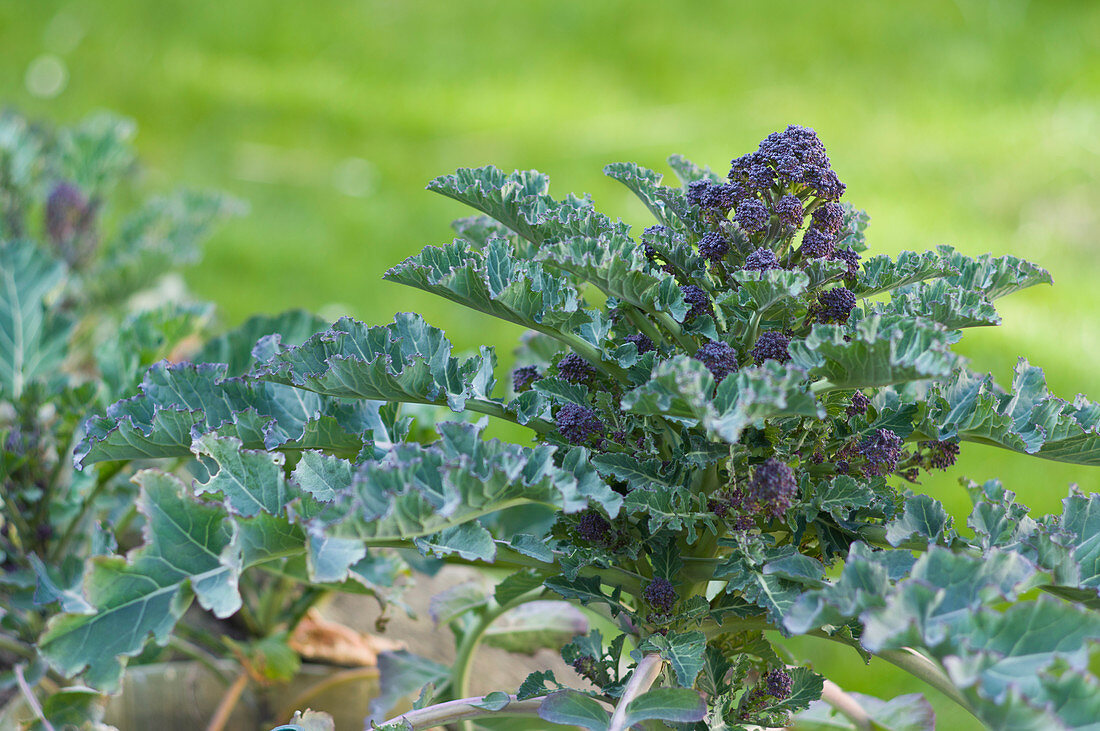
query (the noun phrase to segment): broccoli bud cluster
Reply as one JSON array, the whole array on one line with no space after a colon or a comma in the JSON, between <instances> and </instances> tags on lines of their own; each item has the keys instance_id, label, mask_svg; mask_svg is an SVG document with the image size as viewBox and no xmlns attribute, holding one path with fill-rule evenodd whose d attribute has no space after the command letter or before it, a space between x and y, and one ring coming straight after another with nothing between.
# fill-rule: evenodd
<instances>
[{"instance_id":1,"label":"broccoli bud cluster","mask_svg":"<svg viewBox=\"0 0 1100 731\"><path fill-rule=\"evenodd\" d=\"M817 303L811 308L811 313L820 323L843 323L847 322L856 305L856 297L852 291L844 287L835 287L824 291L819 294Z\"/></svg>"},{"instance_id":2,"label":"broccoli bud cluster","mask_svg":"<svg viewBox=\"0 0 1100 731\"><path fill-rule=\"evenodd\" d=\"M649 337L643 334L633 334L625 337L624 340L635 345L639 354L643 354L648 352L655 351L655 345Z\"/></svg>"},{"instance_id":3,"label":"broccoli bud cluster","mask_svg":"<svg viewBox=\"0 0 1100 731\"><path fill-rule=\"evenodd\" d=\"M594 367L586 360L580 356L574 353L569 353L558 361L557 368L559 376L565 381L576 384L584 383L594 376L596 372Z\"/></svg>"},{"instance_id":4,"label":"broccoli bud cluster","mask_svg":"<svg viewBox=\"0 0 1100 731\"><path fill-rule=\"evenodd\" d=\"M712 374L716 382L720 382L730 373L738 369L736 351L729 345L723 342L715 341L709 341L696 352L693 357L704 364Z\"/></svg>"},{"instance_id":5,"label":"broccoli bud cluster","mask_svg":"<svg viewBox=\"0 0 1100 731\"><path fill-rule=\"evenodd\" d=\"M766 271L774 269L780 269L781 265L776 255L772 250L761 247L749 254L746 258L742 269L753 271Z\"/></svg>"},{"instance_id":6,"label":"broccoli bud cluster","mask_svg":"<svg viewBox=\"0 0 1100 731\"><path fill-rule=\"evenodd\" d=\"M772 331L762 333L750 352L756 364L761 364L767 360L775 360L781 363L787 363L791 357L788 349L790 344L790 337L782 332Z\"/></svg>"},{"instance_id":7,"label":"broccoli bud cluster","mask_svg":"<svg viewBox=\"0 0 1100 731\"><path fill-rule=\"evenodd\" d=\"M781 518L792 503L798 491L797 479L793 470L790 466L774 458L770 458L755 468L747 485L746 502L773 518Z\"/></svg>"},{"instance_id":8,"label":"broccoli bud cluster","mask_svg":"<svg viewBox=\"0 0 1100 731\"><path fill-rule=\"evenodd\" d=\"M574 403L568 403L560 407L554 419L559 432L569 442L576 445L584 444L590 437L602 435L605 429L604 424L593 410Z\"/></svg>"},{"instance_id":9,"label":"broccoli bud cluster","mask_svg":"<svg viewBox=\"0 0 1100 731\"><path fill-rule=\"evenodd\" d=\"M690 306L685 317L685 322L689 322L697 317L707 314L711 311L711 303L705 291L700 286L690 284L681 287L681 291L686 303Z\"/></svg>"},{"instance_id":10,"label":"broccoli bud cluster","mask_svg":"<svg viewBox=\"0 0 1100 731\"><path fill-rule=\"evenodd\" d=\"M646 585L643 591L643 598L649 605L662 614L671 614L679 597L673 585L667 578L657 577Z\"/></svg>"},{"instance_id":11,"label":"broccoli bud cluster","mask_svg":"<svg viewBox=\"0 0 1100 731\"><path fill-rule=\"evenodd\" d=\"M516 393L520 393L529 390L532 384L541 377L540 370L536 366L531 365L517 368L512 372L513 388Z\"/></svg>"},{"instance_id":12,"label":"broccoli bud cluster","mask_svg":"<svg viewBox=\"0 0 1100 731\"><path fill-rule=\"evenodd\" d=\"M902 440L894 431L887 429L878 429L858 446L858 453L865 458L867 463L863 473L872 476L879 476L889 474L895 470L902 455Z\"/></svg>"}]
</instances>

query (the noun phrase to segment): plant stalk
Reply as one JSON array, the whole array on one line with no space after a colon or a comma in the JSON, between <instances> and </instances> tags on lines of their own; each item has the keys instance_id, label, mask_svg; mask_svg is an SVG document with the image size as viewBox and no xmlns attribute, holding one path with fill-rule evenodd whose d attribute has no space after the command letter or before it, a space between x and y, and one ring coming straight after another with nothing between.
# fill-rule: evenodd
<instances>
[{"instance_id":1,"label":"plant stalk","mask_svg":"<svg viewBox=\"0 0 1100 731\"><path fill-rule=\"evenodd\" d=\"M486 717L517 716L536 716L544 698L529 699L521 701L511 694L508 704L498 711L491 711L476 705L484 702L486 696L463 698L442 703L411 711L383 722L379 727L384 729L391 726L402 731L421 731L460 721L468 721Z\"/></svg>"},{"instance_id":2,"label":"plant stalk","mask_svg":"<svg viewBox=\"0 0 1100 731\"><path fill-rule=\"evenodd\" d=\"M231 715L248 683L248 672L243 669L236 679L223 696L218 705L205 731L223 731Z\"/></svg>"},{"instance_id":3,"label":"plant stalk","mask_svg":"<svg viewBox=\"0 0 1100 731\"><path fill-rule=\"evenodd\" d=\"M616 706L611 718L608 731L627 731L627 709L631 701L636 697L645 693L650 688L660 675L664 662L660 655L653 653L643 657L636 667Z\"/></svg>"},{"instance_id":4,"label":"plant stalk","mask_svg":"<svg viewBox=\"0 0 1100 731\"><path fill-rule=\"evenodd\" d=\"M39 720L41 721L44 731L55 731L55 729L46 717L42 708L25 678L22 664L16 664L13 670L17 684L28 706Z\"/></svg>"},{"instance_id":5,"label":"plant stalk","mask_svg":"<svg viewBox=\"0 0 1100 731\"><path fill-rule=\"evenodd\" d=\"M873 729L871 717L859 703L856 699L844 691L832 681L825 678L821 699L850 721L860 731L869 731Z\"/></svg>"}]
</instances>

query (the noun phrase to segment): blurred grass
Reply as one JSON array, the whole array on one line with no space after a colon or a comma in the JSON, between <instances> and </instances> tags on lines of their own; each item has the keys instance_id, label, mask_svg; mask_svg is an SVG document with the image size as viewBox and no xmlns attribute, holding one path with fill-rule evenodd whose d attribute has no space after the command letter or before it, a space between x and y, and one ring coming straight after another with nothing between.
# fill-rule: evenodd
<instances>
[{"instance_id":1,"label":"blurred grass","mask_svg":"<svg viewBox=\"0 0 1100 731\"><path fill-rule=\"evenodd\" d=\"M1100 4L1089 1L935 0L917 5L862 0L841 5L783 0L768 3L462 2L315 0L311 3L102 0L97 3L0 1L0 101L63 122L103 107L134 117L141 127L138 143L154 187L182 183L222 188L251 202L252 215L223 229L189 278L198 292L220 304L228 322L296 306L383 323L396 310L417 310L448 331L460 349L489 341L507 364L517 329L380 280L383 270L424 246L450 240L449 221L467 211L422 189L428 179L463 165L538 168L552 175L557 193L590 191L603 211L641 226L646 213L624 188L600 175L604 163L630 159L664 171L665 156L676 151L720 170L769 132L795 121L816 127L848 189L847 199L872 213L871 244L884 253L950 243L967 253L1011 253L1040 262L1053 272L1057 286L1027 291L999 303L1005 327L968 333L960 350L1005 382L1019 354L1044 367L1056 392L1100 394L1100 253L1097 249L1100 212ZM959 474L982 480L998 475L1039 513L1056 510L1069 482L1096 491L1097 472L969 445L955 471L925 486L961 518L968 502L954 481ZM813 656L847 687L884 696L917 688L901 678L821 653ZM65 74L59 92L32 72L43 60ZM948 710L944 726L967 723Z\"/></svg>"}]
</instances>

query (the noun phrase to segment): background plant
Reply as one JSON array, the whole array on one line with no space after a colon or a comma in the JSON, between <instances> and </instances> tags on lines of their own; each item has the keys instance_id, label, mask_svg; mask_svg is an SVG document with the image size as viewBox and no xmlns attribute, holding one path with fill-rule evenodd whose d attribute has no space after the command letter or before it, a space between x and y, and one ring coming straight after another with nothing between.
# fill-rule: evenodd
<instances>
[{"instance_id":1,"label":"background plant","mask_svg":"<svg viewBox=\"0 0 1100 731\"><path fill-rule=\"evenodd\" d=\"M1008 392L969 370L950 350L965 328L998 323L994 299L1051 279L1044 270L1013 257L966 257L951 249L862 258L866 215L838 202L844 191L813 131L791 126L734 161L727 182L680 157L669 159L684 185L664 188L657 174L632 164L609 165L605 172L631 189L659 221L636 239L580 196L552 199L545 175L465 168L428 186L487 214L455 222L460 238L409 259L386 276L527 328L511 397L496 397L491 348L459 360L442 334L411 313L375 328L345 318L296 347L261 337L246 375L228 379L222 366L160 365L147 373L141 393L91 420L77 457L84 465L141 455L200 458L211 474L192 488L157 470L139 473L144 514L169 516L184 532L152 523L148 542L126 561L94 559L84 588L96 612L56 619L41 646L59 670L108 688L150 633L163 643L192 597L221 617L239 609L238 578L254 566L326 586L382 591L373 577L395 547L515 569L459 633L459 660L446 676L408 658L394 677L425 688L414 717L424 724L498 713L538 713L545 720L613 729L658 720L716 728L781 724L820 695L853 725L928 722L921 699L860 703L793 661L782 637L800 635L848 645L862 657L879 656L919 676L990 725L1031 724L1073 728L1090 716L1096 681L1089 672L1094 596L1089 539L1093 496L1070 495L1063 516L1034 521L995 481L968 488L975 504L967 535L957 534L939 503L905 488L925 471L950 467L962 442L975 442L1071 463L1096 464L1098 407L1082 397L1067 403L1048 394L1040 371L1021 361ZM562 653L593 686L569 691L541 672L507 693L466 700L469 661L481 635L500 611L547 595L603 607L623 634L577 638ZM535 432L533 448L482 439L480 424L439 422L436 442L409 443L400 403L437 405L511 421ZM560 514L546 535L516 530L490 517L518 506L543 506ZM122 591L102 590L133 574L147 580ZM137 630L122 638L104 630L121 621ZM167 553L188 559L175 571L163 570Z\"/></svg>"},{"instance_id":2,"label":"background plant","mask_svg":"<svg viewBox=\"0 0 1100 731\"><path fill-rule=\"evenodd\" d=\"M11 112L0 114L0 504L0 598L0 690L7 698L19 684L26 695L41 682L43 692L57 689L67 679L49 671L34 647L49 618L60 611L88 610L80 589L85 559L131 546L140 534L128 459L81 472L72 469L72 450L82 436L81 425L89 410L101 410L134 389L150 364L196 347L198 334L208 327L213 307L192 302L176 272L198 257L198 245L215 223L240 210L240 205L220 195L191 191L135 200L131 121L101 114L69 128L52 129ZM94 699L94 695L72 691L46 703L48 708Z\"/></svg>"}]
</instances>

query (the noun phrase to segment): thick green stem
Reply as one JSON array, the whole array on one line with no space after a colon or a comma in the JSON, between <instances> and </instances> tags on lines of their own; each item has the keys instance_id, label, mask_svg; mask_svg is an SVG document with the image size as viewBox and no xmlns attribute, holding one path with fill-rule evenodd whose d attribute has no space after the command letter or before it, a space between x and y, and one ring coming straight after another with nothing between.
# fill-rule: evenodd
<instances>
[{"instance_id":1,"label":"thick green stem","mask_svg":"<svg viewBox=\"0 0 1100 731\"><path fill-rule=\"evenodd\" d=\"M684 333L681 327L668 313L653 309L647 310L647 312L654 320L657 324L665 329L687 353L694 353L699 347L692 338Z\"/></svg>"},{"instance_id":2,"label":"thick green stem","mask_svg":"<svg viewBox=\"0 0 1100 731\"><path fill-rule=\"evenodd\" d=\"M42 724L44 731L55 731L54 727L46 717L41 706L25 678L22 665L17 664L14 668L14 674L20 691L29 707Z\"/></svg>"},{"instance_id":3,"label":"thick green stem","mask_svg":"<svg viewBox=\"0 0 1100 731\"><path fill-rule=\"evenodd\" d=\"M633 699L645 693L650 688L660 675L664 662L659 654L650 654L645 656L638 663L617 704L610 721L608 731L627 731L627 708Z\"/></svg>"},{"instance_id":4,"label":"thick green stem","mask_svg":"<svg viewBox=\"0 0 1100 731\"><path fill-rule=\"evenodd\" d=\"M34 649L29 645L15 638L6 635L0 634L0 650L10 652L28 660L33 660L35 657Z\"/></svg>"},{"instance_id":5,"label":"thick green stem","mask_svg":"<svg viewBox=\"0 0 1100 731\"><path fill-rule=\"evenodd\" d=\"M555 425L548 421L538 418L529 419L526 423L521 423L516 416L507 412L503 405L498 402L475 398L467 400L464 409L503 419L531 429L541 434L545 434L556 429Z\"/></svg>"},{"instance_id":6,"label":"thick green stem","mask_svg":"<svg viewBox=\"0 0 1100 731\"><path fill-rule=\"evenodd\" d=\"M832 681L825 678L821 699L823 701L849 720L860 731L873 731L872 719L856 699L844 691Z\"/></svg>"},{"instance_id":7,"label":"thick green stem","mask_svg":"<svg viewBox=\"0 0 1100 731\"><path fill-rule=\"evenodd\" d=\"M538 711L544 699L536 698L520 701L514 696L509 696L509 703L496 712L481 707L485 700L484 696L454 700L411 711L388 720L380 725L380 729L400 729L400 731L420 731L434 728L456 722L464 722L489 717L528 716L538 716Z\"/></svg>"},{"instance_id":8,"label":"thick green stem","mask_svg":"<svg viewBox=\"0 0 1100 731\"><path fill-rule=\"evenodd\" d=\"M452 696L466 697L469 692L469 681L473 658L485 633L496 619L511 609L541 597L544 593L540 590L522 595L505 604L487 607L483 610L476 625L468 630L461 640L452 669L450 684L450 691ZM460 721L460 728L464 731L474 731L468 720Z\"/></svg>"},{"instance_id":9,"label":"thick green stem","mask_svg":"<svg viewBox=\"0 0 1100 731\"><path fill-rule=\"evenodd\" d=\"M646 335L655 345L665 341L659 330L650 322L640 310L628 305L622 309L628 319L641 333Z\"/></svg>"},{"instance_id":10,"label":"thick green stem","mask_svg":"<svg viewBox=\"0 0 1100 731\"><path fill-rule=\"evenodd\" d=\"M904 648L900 650L885 650L873 654L917 677L943 693L974 716L978 717L970 703L962 694L938 664L912 648Z\"/></svg>"}]
</instances>

